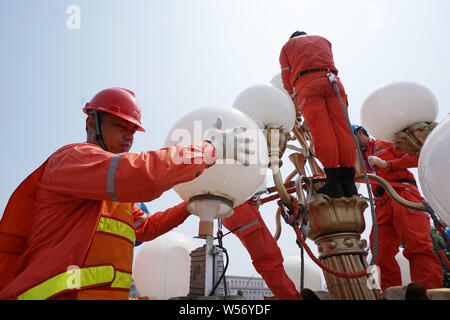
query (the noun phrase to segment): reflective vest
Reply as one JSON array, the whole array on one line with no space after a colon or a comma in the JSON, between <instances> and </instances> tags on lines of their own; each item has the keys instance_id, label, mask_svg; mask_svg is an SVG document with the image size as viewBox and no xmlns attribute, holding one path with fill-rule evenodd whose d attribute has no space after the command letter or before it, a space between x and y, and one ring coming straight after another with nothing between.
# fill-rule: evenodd
<instances>
[{"instance_id":1,"label":"reflective vest","mask_svg":"<svg viewBox=\"0 0 450 320\"><path fill-rule=\"evenodd\" d=\"M132 267L135 232L133 226L132 203L124 203L109 201L104 201L96 230L84 263L82 267L76 266L45 281L35 286L21 294L16 298L30 300L43 300L70 290L79 290L77 299L103 299L107 300L128 298L132 275Z\"/></svg>"}]
</instances>

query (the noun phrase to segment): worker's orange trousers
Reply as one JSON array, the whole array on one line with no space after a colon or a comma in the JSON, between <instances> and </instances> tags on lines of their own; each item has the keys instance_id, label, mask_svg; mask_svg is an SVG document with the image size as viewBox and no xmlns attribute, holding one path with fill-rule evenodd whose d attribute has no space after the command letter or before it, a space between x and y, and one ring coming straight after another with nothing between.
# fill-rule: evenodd
<instances>
[{"instance_id":1,"label":"worker's orange trousers","mask_svg":"<svg viewBox=\"0 0 450 320\"><path fill-rule=\"evenodd\" d=\"M299 300L300 296L294 284L287 275L283 266L283 258L280 250L276 242L264 222L257 208L249 203L246 203L234 209L234 214L230 217L223 219L222 223L228 230L232 230L240 226L247 226L253 222L259 221L246 228L233 232L240 240L247 250L252 259L252 263L256 270L262 277L269 288L278 300Z\"/></svg>"},{"instance_id":2,"label":"worker's orange trousers","mask_svg":"<svg viewBox=\"0 0 450 320\"><path fill-rule=\"evenodd\" d=\"M375 211L377 219L378 233L378 250L375 263L380 269L380 283L382 291L391 286L401 286L402 284L400 268L394 256L399 252L399 246L401 242L404 246L403 255L409 261L411 281L420 283L427 289L443 287L443 272L439 260L433 251L433 247L430 232L431 230L429 214L407 208L392 200L386 193L382 198L376 201L376 207ZM417 188L413 185L409 185L408 188L395 188L398 194L403 198L412 202L419 202L423 200ZM373 228L370 237L371 247L372 251L374 247L374 235Z\"/></svg>"},{"instance_id":3,"label":"worker's orange trousers","mask_svg":"<svg viewBox=\"0 0 450 320\"><path fill-rule=\"evenodd\" d=\"M347 121L346 116L339 99L327 77L326 74L318 75L311 73L312 79L305 79L297 90L299 93L296 99L296 107L299 107L306 124L310 131L313 139L315 154L325 168L348 167L355 167L356 149L351 133L351 130ZM347 96L341 82L337 80L338 87L340 91L341 97L347 110L348 105Z\"/></svg>"}]
</instances>

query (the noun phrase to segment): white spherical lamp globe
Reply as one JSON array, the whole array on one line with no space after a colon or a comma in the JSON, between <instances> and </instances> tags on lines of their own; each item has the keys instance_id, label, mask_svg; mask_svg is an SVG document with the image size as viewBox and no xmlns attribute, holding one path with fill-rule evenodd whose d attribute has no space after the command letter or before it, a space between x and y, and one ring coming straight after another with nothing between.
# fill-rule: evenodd
<instances>
[{"instance_id":1,"label":"white spherical lamp globe","mask_svg":"<svg viewBox=\"0 0 450 320\"><path fill-rule=\"evenodd\" d=\"M237 96L232 106L246 114L257 123L260 128L263 129L269 125L278 126L290 132L293 128L296 116L295 108L293 103L288 94L273 86L267 85L255 85L246 89Z\"/></svg>"},{"instance_id":2,"label":"white spherical lamp globe","mask_svg":"<svg viewBox=\"0 0 450 320\"><path fill-rule=\"evenodd\" d=\"M270 84L275 87L281 90L284 90L287 94L287 92L284 87L282 80L281 73L279 73L272 77L271 81L270 79Z\"/></svg>"},{"instance_id":3,"label":"white spherical lamp globe","mask_svg":"<svg viewBox=\"0 0 450 320\"><path fill-rule=\"evenodd\" d=\"M190 273L190 253L196 247L193 241L185 235L177 232L171 231L149 242L145 242L139 248L135 260L133 269L133 276L137 290L141 296L146 296L150 299L164 300L173 297L185 296L189 293Z\"/></svg>"},{"instance_id":4,"label":"white spherical lamp globe","mask_svg":"<svg viewBox=\"0 0 450 320\"><path fill-rule=\"evenodd\" d=\"M363 103L360 114L362 126L373 136L378 139L389 142L394 142L394 135L413 124L419 122L430 122L435 121L438 113L438 103L433 93L427 88L421 84L410 82L397 82L384 85L377 89L368 96Z\"/></svg>"},{"instance_id":5,"label":"white spherical lamp globe","mask_svg":"<svg viewBox=\"0 0 450 320\"><path fill-rule=\"evenodd\" d=\"M304 287L312 290L317 291L321 290L322 285L321 274L321 269L309 258L305 257L304 262ZM292 280L295 285L297 290L300 291L301 271L301 256L289 256L284 260L283 265L287 275Z\"/></svg>"},{"instance_id":6,"label":"white spherical lamp globe","mask_svg":"<svg viewBox=\"0 0 450 320\"><path fill-rule=\"evenodd\" d=\"M293 108L295 109L295 106L293 102L291 97L287 91L284 87L282 80L281 73L277 73L270 81L270 84L274 87L280 90L286 97Z\"/></svg>"},{"instance_id":7,"label":"white spherical lamp globe","mask_svg":"<svg viewBox=\"0 0 450 320\"><path fill-rule=\"evenodd\" d=\"M212 221L212 219L230 216L233 212L232 208L236 207L248 200L263 183L267 171L268 161L268 153L265 137L254 121L240 111L233 108L211 107L209 108L202 108L191 112L182 117L172 128L166 140L166 146L177 144L190 145L203 141L203 133L214 125L218 117L222 120L222 130L245 126L247 130L241 136L252 139L248 146L256 153L249 155L249 166L245 166L232 159L218 159L214 165L207 169L198 177L192 181L180 184L173 188L186 202L195 197L207 195L217 198L225 199L230 205L223 205L220 201L215 204L217 208L209 208L208 212L216 211L213 216L204 217L200 216L195 208L188 206L190 212L198 215L203 220Z\"/></svg>"},{"instance_id":8,"label":"white spherical lamp globe","mask_svg":"<svg viewBox=\"0 0 450 320\"><path fill-rule=\"evenodd\" d=\"M450 225L450 150L449 146L450 138L450 114L445 119L438 124L428 136L420 152L418 168L419 183L425 199L433 209L437 215L448 225Z\"/></svg>"},{"instance_id":9,"label":"white spherical lamp globe","mask_svg":"<svg viewBox=\"0 0 450 320\"><path fill-rule=\"evenodd\" d=\"M265 176L260 186L256 189L255 193L266 192L267 186L267 177Z\"/></svg>"}]
</instances>

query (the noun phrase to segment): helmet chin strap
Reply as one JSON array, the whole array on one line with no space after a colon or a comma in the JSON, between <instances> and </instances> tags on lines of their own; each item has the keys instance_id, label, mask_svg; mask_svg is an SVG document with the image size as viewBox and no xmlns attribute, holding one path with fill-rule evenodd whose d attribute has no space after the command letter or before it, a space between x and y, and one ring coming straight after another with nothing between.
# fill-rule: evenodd
<instances>
[{"instance_id":1,"label":"helmet chin strap","mask_svg":"<svg viewBox=\"0 0 450 320\"><path fill-rule=\"evenodd\" d=\"M95 126L96 130L96 138L100 145L103 150L108 151L108 150L105 144L104 143L101 131L100 124L100 120L99 113L98 111L94 111Z\"/></svg>"}]
</instances>

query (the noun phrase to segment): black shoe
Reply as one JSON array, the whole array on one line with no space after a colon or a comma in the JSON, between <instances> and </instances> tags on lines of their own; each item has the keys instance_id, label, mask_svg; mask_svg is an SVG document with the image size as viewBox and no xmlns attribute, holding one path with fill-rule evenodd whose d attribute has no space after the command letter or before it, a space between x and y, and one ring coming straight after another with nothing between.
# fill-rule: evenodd
<instances>
[{"instance_id":1,"label":"black shoe","mask_svg":"<svg viewBox=\"0 0 450 320\"><path fill-rule=\"evenodd\" d=\"M341 167L340 174L341 174L340 178L342 190L345 197L351 197L358 194L358 191L355 184L355 168L349 167Z\"/></svg>"},{"instance_id":2,"label":"black shoe","mask_svg":"<svg viewBox=\"0 0 450 320\"><path fill-rule=\"evenodd\" d=\"M325 168L324 171L325 171L326 179L326 184L320 188L319 188L317 192L320 193L325 194L332 198L339 198L344 196L340 180L340 169L342 168Z\"/></svg>"}]
</instances>

